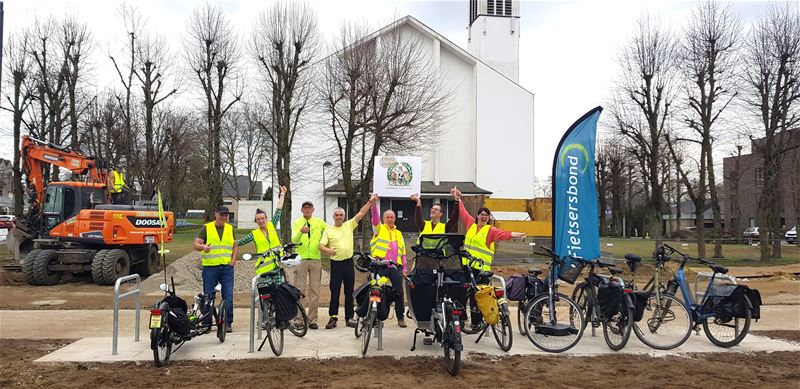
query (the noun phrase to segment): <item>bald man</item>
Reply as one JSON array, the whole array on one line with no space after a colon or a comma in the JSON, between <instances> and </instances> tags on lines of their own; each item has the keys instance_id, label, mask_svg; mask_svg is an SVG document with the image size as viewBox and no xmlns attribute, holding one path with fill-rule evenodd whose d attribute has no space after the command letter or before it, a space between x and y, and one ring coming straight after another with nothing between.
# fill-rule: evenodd
<instances>
[{"instance_id":1,"label":"bald man","mask_svg":"<svg viewBox=\"0 0 800 389\"><path fill-rule=\"evenodd\" d=\"M371 210L374 235L370 244L372 258L389 261L394 265L382 270L381 268L380 275L385 276L391 280L392 286L397 295L397 299L395 303L395 310L398 321L398 326L402 328L407 327L404 318L403 277L408 271L405 245L401 231L397 229L395 224L396 216L393 210L388 210L383 213L383 221L380 220L377 205L373 205Z\"/></svg>"}]
</instances>

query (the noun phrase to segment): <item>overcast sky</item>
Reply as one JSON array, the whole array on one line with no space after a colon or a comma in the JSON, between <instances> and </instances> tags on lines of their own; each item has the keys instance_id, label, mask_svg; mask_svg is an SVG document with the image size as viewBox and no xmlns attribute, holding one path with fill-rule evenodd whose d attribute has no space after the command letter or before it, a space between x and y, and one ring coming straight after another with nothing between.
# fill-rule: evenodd
<instances>
[{"instance_id":1,"label":"overcast sky","mask_svg":"<svg viewBox=\"0 0 800 389\"><path fill-rule=\"evenodd\" d=\"M523 1L521 5L520 84L535 94L535 160L537 176L549 176L553 152L563 132L586 111L605 102L616 75L615 57L631 34L638 17L645 12L660 16L663 23L678 31L684 25L694 2L660 1ZM329 38L334 35L341 21L347 19L367 21L376 29L395 17L412 15L463 48L467 48L468 1L318 0L310 2L317 11L322 34ZM5 17L4 38L30 24L35 17L73 15L87 23L98 44L93 57L96 88L119 85L106 53L119 49L124 33L116 13L121 1L111 0L11 0L4 1ZM177 57L186 21L192 9L204 3L199 1L162 1L146 0L129 2L138 7L147 19L149 30L165 35ZM247 36L257 13L266 8L267 0L255 1L224 1L220 2L240 35ZM766 9L767 2L734 2L733 6L746 27ZM10 139L11 117L3 112L0 117L0 158L10 159L15 150Z\"/></svg>"}]
</instances>

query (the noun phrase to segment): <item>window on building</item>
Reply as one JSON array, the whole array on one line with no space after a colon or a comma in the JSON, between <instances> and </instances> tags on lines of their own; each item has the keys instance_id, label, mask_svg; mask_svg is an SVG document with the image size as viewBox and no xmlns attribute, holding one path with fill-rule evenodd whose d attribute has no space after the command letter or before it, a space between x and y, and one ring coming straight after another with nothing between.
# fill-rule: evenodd
<instances>
[{"instance_id":1,"label":"window on building","mask_svg":"<svg viewBox=\"0 0 800 389\"><path fill-rule=\"evenodd\" d=\"M487 14L490 15L494 15L495 13L495 1L493 0L488 0L487 3Z\"/></svg>"},{"instance_id":2,"label":"window on building","mask_svg":"<svg viewBox=\"0 0 800 389\"><path fill-rule=\"evenodd\" d=\"M763 178L764 172L764 168L758 168L756 169L755 170L755 177L756 187L758 188L762 188L764 183L764 176Z\"/></svg>"},{"instance_id":3,"label":"window on building","mask_svg":"<svg viewBox=\"0 0 800 389\"><path fill-rule=\"evenodd\" d=\"M509 16L513 15L512 14L512 0L505 0L504 3L504 15Z\"/></svg>"}]
</instances>

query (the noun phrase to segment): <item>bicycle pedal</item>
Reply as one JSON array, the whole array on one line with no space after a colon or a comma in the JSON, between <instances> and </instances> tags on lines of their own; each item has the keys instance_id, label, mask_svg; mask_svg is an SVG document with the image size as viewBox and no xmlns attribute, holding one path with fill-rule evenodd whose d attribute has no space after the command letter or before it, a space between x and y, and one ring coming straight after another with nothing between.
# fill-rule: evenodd
<instances>
[{"instance_id":1,"label":"bicycle pedal","mask_svg":"<svg viewBox=\"0 0 800 389\"><path fill-rule=\"evenodd\" d=\"M428 346L433 345L434 342L432 338L424 338L423 341L423 345L424 345Z\"/></svg>"}]
</instances>

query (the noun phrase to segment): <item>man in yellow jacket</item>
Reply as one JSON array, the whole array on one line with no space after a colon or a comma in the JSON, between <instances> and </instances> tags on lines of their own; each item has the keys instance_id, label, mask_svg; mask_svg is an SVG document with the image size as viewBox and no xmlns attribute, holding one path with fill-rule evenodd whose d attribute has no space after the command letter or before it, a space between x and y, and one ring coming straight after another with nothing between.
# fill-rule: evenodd
<instances>
[{"instance_id":1,"label":"man in yellow jacket","mask_svg":"<svg viewBox=\"0 0 800 389\"><path fill-rule=\"evenodd\" d=\"M203 293L208 296L212 294L217 284L221 284L222 303L227 305L228 319L228 332L232 332L233 310L232 300L234 279L234 269L238 251L234 234L233 227L227 223L229 214L228 207L221 206L216 209L214 221L204 225L198 233L194 242L194 251L201 251L201 256L203 268L202 274L203 282Z\"/></svg>"},{"instance_id":2,"label":"man in yellow jacket","mask_svg":"<svg viewBox=\"0 0 800 389\"><path fill-rule=\"evenodd\" d=\"M394 266L386 269L382 269L379 274L390 279L393 288L397 296L395 303L395 311L398 321L398 327L405 328L407 326L404 320L404 302L403 279L409 270L406 255L406 249L404 239L401 231L395 226L396 216L393 210L389 209L384 212L382 222L379 218L378 203L377 199L371 208L372 222L374 231L374 235L370 243L371 256L376 259L390 261Z\"/></svg>"}]
</instances>

